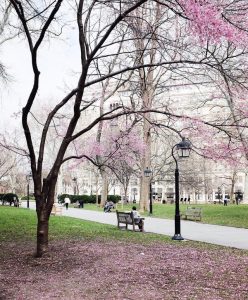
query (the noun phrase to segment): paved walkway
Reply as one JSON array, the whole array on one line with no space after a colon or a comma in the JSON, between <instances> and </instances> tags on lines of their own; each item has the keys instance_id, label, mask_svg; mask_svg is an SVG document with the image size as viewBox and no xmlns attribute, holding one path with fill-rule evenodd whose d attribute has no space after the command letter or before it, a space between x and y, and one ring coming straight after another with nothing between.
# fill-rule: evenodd
<instances>
[{"instance_id":1,"label":"paved walkway","mask_svg":"<svg viewBox=\"0 0 248 300\"><path fill-rule=\"evenodd\" d=\"M200 222L186 221L181 220L181 234L185 240L191 240L204 242L214 244L248 250L248 229L206 224L198 223ZM65 216L72 217L107 224L113 225L117 226L117 219L115 213L107 213L76 208L69 208L67 211L63 206L62 215ZM146 217L145 220L145 231L148 232L167 235L168 236L174 236L174 220ZM30 208L33 209L35 208L35 204L30 202ZM26 207L26 204L23 204L23 207Z\"/></svg>"},{"instance_id":2,"label":"paved walkway","mask_svg":"<svg viewBox=\"0 0 248 300\"><path fill-rule=\"evenodd\" d=\"M231 227L214 225L204 224L198 222L188 221L181 221L181 233L184 239L198 241L237 248L242 249L248 249L248 229L237 228ZM117 225L117 219L115 213L107 213L87 210L75 208L69 208L67 211L64 207L63 210L62 215L87 220L94 221L106 224ZM174 220L154 218L150 217L145 217L145 231L148 232L162 234L170 236L174 236Z\"/></svg>"}]
</instances>

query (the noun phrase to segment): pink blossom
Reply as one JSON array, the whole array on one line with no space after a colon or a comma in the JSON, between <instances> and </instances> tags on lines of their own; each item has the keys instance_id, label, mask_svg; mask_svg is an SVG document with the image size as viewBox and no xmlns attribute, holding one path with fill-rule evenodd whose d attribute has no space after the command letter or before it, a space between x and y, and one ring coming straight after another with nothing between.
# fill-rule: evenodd
<instances>
[{"instance_id":1,"label":"pink blossom","mask_svg":"<svg viewBox=\"0 0 248 300\"><path fill-rule=\"evenodd\" d=\"M77 152L87 156L94 160L96 156L100 156L103 162L118 161L116 160L126 161L124 162L131 166L136 162L138 156L145 152L145 146L138 129L129 127L125 127L117 126L113 128L111 125L106 123L102 130L101 141L99 142L96 141L96 135L91 136L91 137L83 140L78 147Z\"/></svg>"},{"instance_id":2,"label":"pink blossom","mask_svg":"<svg viewBox=\"0 0 248 300\"><path fill-rule=\"evenodd\" d=\"M196 148L198 153L202 155L215 161L220 161L225 164L225 163L234 167L243 166L247 164L247 162L245 158L248 153L248 145L245 141L241 142L240 140L233 138L232 139L219 129L218 127L210 126L204 123L204 121L196 118L188 118L183 119L184 135L187 135Z\"/></svg>"},{"instance_id":3,"label":"pink blossom","mask_svg":"<svg viewBox=\"0 0 248 300\"><path fill-rule=\"evenodd\" d=\"M201 42L208 40L214 42L219 42L224 39L225 40L233 42L237 44L243 43L247 40L247 36L245 32L234 25L243 23L243 28L247 28L247 21L241 9L241 5L238 3L230 5L230 1L226 1L202 0L180 0L180 3L186 15L190 19L189 26L189 30L192 35L197 36ZM233 14L228 14L227 11L233 11ZM228 7L228 10L224 10Z\"/></svg>"}]
</instances>

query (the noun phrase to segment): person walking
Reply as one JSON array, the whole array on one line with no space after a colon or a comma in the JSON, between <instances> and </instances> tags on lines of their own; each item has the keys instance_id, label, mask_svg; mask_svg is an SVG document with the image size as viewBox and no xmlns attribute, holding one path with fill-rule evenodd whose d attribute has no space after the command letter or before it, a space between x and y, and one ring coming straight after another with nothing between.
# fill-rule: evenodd
<instances>
[{"instance_id":1,"label":"person walking","mask_svg":"<svg viewBox=\"0 0 248 300\"><path fill-rule=\"evenodd\" d=\"M82 199L80 199L79 202L79 208L83 208L84 207L84 203Z\"/></svg>"},{"instance_id":2,"label":"person walking","mask_svg":"<svg viewBox=\"0 0 248 300\"><path fill-rule=\"evenodd\" d=\"M228 200L226 196L224 199L224 206L228 206L227 205Z\"/></svg>"},{"instance_id":3,"label":"person walking","mask_svg":"<svg viewBox=\"0 0 248 300\"><path fill-rule=\"evenodd\" d=\"M70 203L70 201L69 197L66 197L65 200L65 205L67 211Z\"/></svg>"}]
</instances>

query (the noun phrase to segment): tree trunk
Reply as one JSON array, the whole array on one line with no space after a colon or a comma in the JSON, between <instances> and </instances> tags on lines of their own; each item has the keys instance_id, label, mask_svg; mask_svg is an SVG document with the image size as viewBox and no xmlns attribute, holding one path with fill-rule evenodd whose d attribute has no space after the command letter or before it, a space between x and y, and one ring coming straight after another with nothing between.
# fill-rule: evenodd
<instances>
[{"instance_id":1,"label":"tree trunk","mask_svg":"<svg viewBox=\"0 0 248 300\"><path fill-rule=\"evenodd\" d=\"M230 203L235 203L234 190L234 188L236 180L236 171L233 171L231 182L231 186L230 197Z\"/></svg>"},{"instance_id":2,"label":"tree trunk","mask_svg":"<svg viewBox=\"0 0 248 300\"><path fill-rule=\"evenodd\" d=\"M149 209L149 187L150 183L149 182L150 178L146 178L142 173L142 175L140 183L140 210L141 212L148 211ZM147 167L147 163L145 168L144 166L142 170L144 173L144 169ZM150 167L150 162L148 167L149 169Z\"/></svg>"},{"instance_id":3,"label":"tree trunk","mask_svg":"<svg viewBox=\"0 0 248 300\"><path fill-rule=\"evenodd\" d=\"M97 174L96 179L96 187L95 185L96 193L96 206L100 206L100 204L98 202L98 197L99 193L98 192L98 187L99 177Z\"/></svg>"},{"instance_id":4,"label":"tree trunk","mask_svg":"<svg viewBox=\"0 0 248 300\"><path fill-rule=\"evenodd\" d=\"M125 185L124 188L124 194L125 204L129 202L129 200L127 196L128 186L129 185Z\"/></svg>"},{"instance_id":5,"label":"tree trunk","mask_svg":"<svg viewBox=\"0 0 248 300\"><path fill-rule=\"evenodd\" d=\"M38 222L37 225L37 242L36 257L42 257L48 250L48 243L49 221L50 215L54 203L55 189L56 184L57 180L57 176L54 179L48 182L49 181L44 180L44 183L43 188L48 191L47 197L42 197L41 195L40 197L41 193L39 190L35 190L36 207L37 217Z\"/></svg>"},{"instance_id":6,"label":"tree trunk","mask_svg":"<svg viewBox=\"0 0 248 300\"><path fill-rule=\"evenodd\" d=\"M149 186L151 178L148 178L144 176L144 170L147 168L151 169L151 144L150 127L150 123L146 120L148 119L149 121L150 115L151 114L147 114L146 119L144 119L144 124L143 129L144 135L144 142L146 146L145 154L144 155L141 162L141 171L140 192L140 211L143 212L148 210L149 208Z\"/></svg>"},{"instance_id":7,"label":"tree trunk","mask_svg":"<svg viewBox=\"0 0 248 300\"><path fill-rule=\"evenodd\" d=\"M146 167L151 168L151 127L150 123L151 117L150 113L145 113L144 116L143 135L144 141L146 148L145 154L141 161L141 170L140 193L140 211L149 210L150 184L151 178L144 177L144 171ZM154 68L147 68L147 70L141 69L139 71L139 78L143 108L151 109L154 98L154 92L156 84L156 81L154 77ZM138 39L135 42L135 46L139 53L143 52L147 45L145 44L144 40L139 38L140 32L144 31L146 27L146 23L144 22L142 8L136 11L138 16L135 26L134 25L133 29L134 36ZM154 26L153 31L154 37L150 40L151 44L151 48L149 51L149 62L153 65L156 55L156 50L158 45L155 36L157 30ZM153 24L159 20L161 15L161 9L160 4L155 4L156 7L153 7L156 15L150 15L151 24ZM137 59L139 60L140 64L144 64L144 57L139 55L138 55ZM145 3L144 7L149 4Z\"/></svg>"},{"instance_id":8,"label":"tree trunk","mask_svg":"<svg viewBox=\"0 0 248 300\"><path fill-rule=\"evenodd\" d=\"M105 170L102 170L100 171L102 179L102 184L101 201L101 207L104 207L106 200L107 202L108 188L108 183L107 172L106 174Z\"/></svg>"},{"instance_id":9,"label":"tree trunk","mask_svg":"<svg viewBox=\"0 0 248 300\"><path fill-rule=\"evenodd\" d=\"M39 214L38 212L37 236L37 248L36 257L42 257L45 252L46 254L48 247L48 239L49 221L49 217L46 212L46 210L44 207Z\"/></svg>"}]
</instances>

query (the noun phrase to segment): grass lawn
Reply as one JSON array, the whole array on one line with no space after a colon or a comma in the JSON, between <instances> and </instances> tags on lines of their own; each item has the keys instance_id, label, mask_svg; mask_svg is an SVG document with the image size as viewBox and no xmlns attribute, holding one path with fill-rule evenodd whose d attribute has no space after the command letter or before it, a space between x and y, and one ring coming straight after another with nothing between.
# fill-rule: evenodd
<instances>
[{"instance_id":1,"label":"grass lawn","mask_svg":"<svg viewBox=\"0 0 248 300\"><path fill-rule=\"evenodd\" d=\"M203 223L222 225L244 228L248 228L248 205L231 205L225 206L217 204L193 204L189 206L194 206L201 207L203 215L202 220ZM175 204L157 204L156 202L153 206L153 217L173 219L175 212ZM130 211L133 205L134 204L127 204L122 207L122 205L118 203L117 209L121 211ZM85 209L103 211L103 209L96 206L92 204L85 204ZM184 205L180 205L180 212L183 213L186 209L187 205L182 204ZM144 216L148 215L147 211ZM137 209L139 204L136 204Z\"/></svg>"},{"instance_id":2,"label":"grass lawn","mask_svg":"<svg viewBox=\"0 0 248 300\"><path fill-rule=\"evenodd\" d=\"M137 233L130 231L118 231L116 226L108 225L82 220L60 216L51 216L49 224L49 234L50 240L59 240L68 238L85 239L94 239L100 237L106 239L115 239L124 240L145 242L162 241L166 240L170 242L172 238L154 234L144 235L137 235ZM35 241L37 219L36 218L36 214L34 210L28 210L25 208L18 208L0 205L0 243L6 241L12 241L14 240L18 241L31 240Z\"/></svg>"},{"instance_id":3,"label":"grass lawn","mask_svg":"<svg viewBox=\"0 0 248 300\"><path fill-rule=\"evenodd\" d=\"M116 226L115 226L93 222L85 220L80 220L62 216L51 216L49 223L49 240L74 239L83 239L87 240L99 238L114 240L127 240L132 242L147 243L160 242L172 244L174 243L171 239L171 237L167 237L163 235L155 234L139 234L130 230L119 231ZM35 210L28 210L25 208L18 208L0 205L0 243L14 241L36 241L36 228L37 220ZM154 210L154 214L159 217L173 217L174 210L174 206L170 205L155 205ZM211 248L220 247L214 245L191 241L187 241L188 244L198 247ZM93 205L85 205L86 209L90 208L93 209ZM131 205L123 208L126 210L131 209ZM163 209L167 212L164 216ZM180 248L184 243L179 243ZM215 208L210 206L211 209Z\"/></svg>"},{"instance_id":4,"label":"grass lawn","mask_svg":"<svg viewBox=\"0 0 248 300\"><path fill-rule=\"evenodd\" d=\"M146 299L153 300L157 299L170 300L180 299L209 300L247 300L248 290L247 276L248 272L248 252L231 248L189 241L185 242L173 242L170 237L145 233L118 230L116 226L107 225L61 216L50 216L50 250L44 257L37 259L32 256L35 246L36 222L35 211L22 208L0 206L0 299L8 300L19 299L32 300L36 299L83 300L100 300Z\"/></svg>"}]
</instances>

